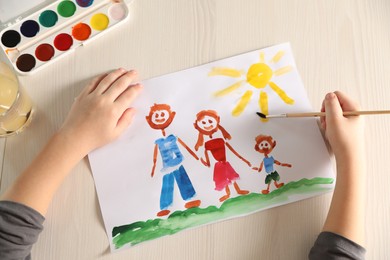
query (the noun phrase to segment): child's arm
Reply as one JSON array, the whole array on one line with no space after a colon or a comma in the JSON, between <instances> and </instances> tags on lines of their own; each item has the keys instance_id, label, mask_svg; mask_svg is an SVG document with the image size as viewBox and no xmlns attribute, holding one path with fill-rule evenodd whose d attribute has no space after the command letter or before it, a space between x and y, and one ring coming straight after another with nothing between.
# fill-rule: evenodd
<instances>
[{"instance_id":1,"label":"child's arm","mask_svg":"<svg viewBox=\"0 0 390 260\"><path fill-rule=\"evenodd\" d=\"M365 198L365 181L366 174L363 118L358 116L344 117L342 111L354 111L359 109L359 105L342 93L337 92L327 94L323 103L322 111L326 112L325 118L321 118L321 126L325 131L325 135L332 149L336 159L337 177L336 185L327 218L323 228L324 233L320 235L312 249L310 256L317 260L320 251L325 252L324 248L318 249L319 245L325 246L332 252L342 249L349 253L356 259L364 258L364 250L360 245L364 245ZM351 249L350 253L347 248Z\"/></svg>"},{"instance_id":2,"label":"child's arm","mask_svg":"<svg viewBox=\"0 0 390 260\"><path fill-rule=\"evenodd\" d=\"M55 192L74 166L91 151L116 139L130 124L134 116L135 110L129 107L140 91L141 84L132 84L136 76L135 70L127 72L123 69L118 69L107 75L100 76L91 81L76 99L67 118L62 126L53 136L37 157L17 179L13 185L8 189L1 199L26 205L45 215Z\"/></svg>"},{"instance_id":3,"label":"child's arm","mask_svg":"<svg viewBox=\"0 0 390 260\"><path fill-rule=\"evenodd\" d=\"M358 105L342 93L336 92L327 95L324 101L323 109L326 113L326 117L321 119L322 126L325 130L325 134L331 146L335 156L337 171L337 181L330 208L323 230L333 232L341 235L361 245L364 243L365 200L365 177L366 173L364 141L364 133L363 118L358 116L346 117L342 115L342 111L354 111L359 109Z\"/></svg>"}]
</instances>

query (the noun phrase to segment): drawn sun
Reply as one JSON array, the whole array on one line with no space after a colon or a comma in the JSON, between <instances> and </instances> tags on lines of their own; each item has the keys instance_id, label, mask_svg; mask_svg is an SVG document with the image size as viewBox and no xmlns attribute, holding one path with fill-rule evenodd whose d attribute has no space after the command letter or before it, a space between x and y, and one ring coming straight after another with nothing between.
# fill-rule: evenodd
<instances>
[{"instance_id":1,"label":"drawn sun","mask_svg":"<svg viewBox=\"0 0 390 260\"><path fill-rule=\"evenodd\" d=\"M275 70L272 70L270 66L265 63L264 52L260 52L260 58L259 63L252 64L249 68L247 72L242 71L232 68L216 67L212 68L208 75L209 76L225 76L235 78L243 78L246 74L246 78L242 79L227 87L214 93L214 96L219 97L224 96L247 84L255 88L247 89L241 97L232 111L232 116L238 116L243 112L250 101L254 91L259 92L258 104L261 111L261 113L268 115L268 95L266 91L266 87L269 86L285 103L290 105L294 104L294 100L287 95L277 84L272 81L273 77L277 77L289 72L294 68L291 65L285 66ZM284 51L278 51L269 62L269 64L276 63L285 55ZM265 118L263 121L267 121Z\"/></svg>"}]
</instances>

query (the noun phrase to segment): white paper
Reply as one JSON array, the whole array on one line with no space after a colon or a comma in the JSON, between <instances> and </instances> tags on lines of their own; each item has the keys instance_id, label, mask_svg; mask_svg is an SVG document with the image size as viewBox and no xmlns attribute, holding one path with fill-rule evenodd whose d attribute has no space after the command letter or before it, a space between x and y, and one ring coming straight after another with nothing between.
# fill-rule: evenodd
<instances>
[{"instance_id":1,"label":"white paper","mask_svg":"<svg viewBox=\"0 0 390 260\"><path fill-rule=\"evenodd\" d=\"M259 91L267 92L269 114L312 111L296 67L289 44L281 44L271 47L255 51L144 81L144 91L134 105L137 109L137 116L131 126L117 141L93 152L89 155L105 226L112 250L129 247L135 244L186 229L234 217L246 215L257 211L314 196L333 189L333 174L328 153L315 119L311 118L297 119L271 119L264 123L256 114L259 110ZM155 141L163 136L161 130L152 129L146 121L150 108L155 104L168 104L176 114L171 124L165 130L167 135L171 134L182 139L193 151L199 133L194 127L196 115L200 110L215 110L220 117L220 124L232 136L231 140L225 140L243 157L250 162L251 168L226 147L226 160L241 177L236 181L240 188L249 191L248 195L238 195L233 184L228 185L232 194L223 207L219 199L226 194L226 189L217 192L213 178L213 169L216 161L209 151L210 167L203 165L200 160L194 159L183 147L178 145L184 158L182 163L197 194L186 202L180 195L176 182L174 184L173 204L167 208L170 212L169 216L158 217L156 214L161 211L160 204L160 196L163 176L170 172L162 172L162 159L158 150L155 174L151 177ZM268 194L262 194L262 190L266 189L265 179L267 175L264 168L260 173L251 167L259 167L265 156L255 150L255 138L259 135L269 135L277 142L271 154L279 162L293 165L289 167L273 164L280 176L278 183L285 183L284 187L276 188L272 179ZM259 90L246 82L246 74L251 66L262 60L274 72L289 65L290 70L278 76L273 75L270 81L279 86L289 98L294 100L294 104L286 104L269 85ZM132 232L140 232L141 227L129 232L124 225L148 220L154 221L155 227L152 233L141 233L130 239ZM237 116L232 116L232 111L246 90L253 90L253 95L243 112ZM237 78L221 75L207 76L215 68L231 68L241 72L244 76ZM230 86L240 80L244 80L244 84L239 88L226 95L216 97L214 93ZM185 209L185 203L192 200L200 200L199 214ZM312 180L319 177L322 184L302 185L302 179ZM195 154L200 158L205 159L203 145ZM280 51L284 52L277 61L271 61ZM208 213L206 209L210 206L215 206L215 211ZM220 130L212 136L223 138ZM172 217L173 212L181 215L181 220L177 221L178 216ZM114 239L112 234L114 227L120 227L115 230ZM188 216L184 212L192 212ZM166 229L163 233L160 228ZM205 142L209 139L206 135Z\"/></svg>"}]
</instances>

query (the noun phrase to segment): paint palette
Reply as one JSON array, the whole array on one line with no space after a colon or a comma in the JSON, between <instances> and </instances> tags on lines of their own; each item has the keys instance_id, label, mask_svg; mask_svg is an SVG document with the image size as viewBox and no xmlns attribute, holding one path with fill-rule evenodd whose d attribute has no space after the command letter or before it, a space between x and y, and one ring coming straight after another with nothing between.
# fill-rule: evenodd
<instances>
[{"instance_id":1,"label":"paint palette","mask_svg":"<svg viewBox=\"0 0 390 260\"><path fill-rule=\"evenodd\" d=\"M36 12L15 23L8 26L0 32L1 47L17 72L20 74L29 74L39 70L61 57L72 52L76 48L84 45L113 28L127 19L129 15L127 1L99 0L64 0L53 2Z\"/></svg>"}]
</instances>

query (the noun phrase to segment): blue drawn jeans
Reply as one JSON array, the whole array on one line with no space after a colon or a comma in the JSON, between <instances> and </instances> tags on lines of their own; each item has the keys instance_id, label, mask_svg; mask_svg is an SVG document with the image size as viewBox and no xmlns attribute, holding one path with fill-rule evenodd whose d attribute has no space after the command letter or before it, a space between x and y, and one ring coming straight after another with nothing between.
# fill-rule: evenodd
<instances>
[{"instance_id":1,"label":"blue drawn jeans","mask_svg":"<svg viewBox=\"0 0 390 260\"><path fill-rule=\"evenodd\" d=\"M176 170L163 176L163 181L160 199L160 208L161 210L165 209L171 205L173 201L174 181L175 179L177 184L180 191L181 196L183 200L187 200L193 197L196 193L190 180L183 166L181 166Z\"/></svg>"}]
</instances>

